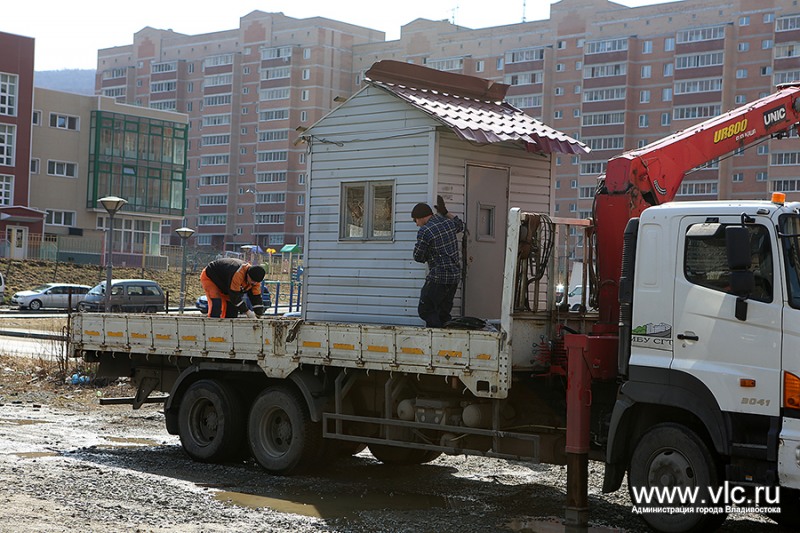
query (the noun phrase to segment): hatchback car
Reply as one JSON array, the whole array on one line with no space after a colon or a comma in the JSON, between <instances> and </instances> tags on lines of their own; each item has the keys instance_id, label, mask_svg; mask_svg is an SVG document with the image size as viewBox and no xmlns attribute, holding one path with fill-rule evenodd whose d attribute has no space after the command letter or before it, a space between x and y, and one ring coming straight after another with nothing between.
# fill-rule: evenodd
<instances>
[{"instance_id":1,"label":"hatchback car","mask_svg":"<svg viewBox=\"0 0 800 533\"><path fill-rule=\"evenodd\" d=\"M28 290L17 292L11 297L11 306L17 306L21 309L39 310L43 308L54 309L66 309L71 305L72 308L77 308L79 303L89 291L90 287L85 285L71 284L47 283Z\"/></svg>"},{"instance_id":2,"label":"hatchback car","mask_svg":"<svg viewBox=\"0 0 800 533\"><path fill-rule=\"evenodd\" d=\"M121 280L112 280L110 300L111 312L136 312L153 313L165 310L165 298L164 291L157 282L151 280L133 279L125 279ZM79 305L79 309L83 311L105 311L105 281L91 288Z\"/></svg>"}]
</instances>

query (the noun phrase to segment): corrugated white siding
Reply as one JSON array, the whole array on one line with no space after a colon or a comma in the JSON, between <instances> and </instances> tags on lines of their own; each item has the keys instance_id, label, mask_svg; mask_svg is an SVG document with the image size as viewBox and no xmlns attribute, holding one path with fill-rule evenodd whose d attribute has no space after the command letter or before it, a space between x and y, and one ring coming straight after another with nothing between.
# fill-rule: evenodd
<instances>
[{"instance_id":1,"label":"corrugated white siding","mask_svg":"<svg viewBox=\"0 0 800 533\"><path fill-rule=\"evenodd\" d=\"M510 148L473 146L448 132L436 132L437 122L405 102L377 88L369 87L317 123L311 130L307 229L305 256L304 310L307 320L408 325L424 325L417 315L418 298L427 267L413 261L412 254L417 228L409 216L413 205L421 201L433 202L437 192L447 196L449 210L464 217L465 171L467 162L511 167L511 205L539 212L550 212L550 158ZM339 239L341 183L359 181L392 180L395 186L393 241L352 241ZM498 263L498 273L502 273L502 265Z\"/></svg>"}]
</instances>

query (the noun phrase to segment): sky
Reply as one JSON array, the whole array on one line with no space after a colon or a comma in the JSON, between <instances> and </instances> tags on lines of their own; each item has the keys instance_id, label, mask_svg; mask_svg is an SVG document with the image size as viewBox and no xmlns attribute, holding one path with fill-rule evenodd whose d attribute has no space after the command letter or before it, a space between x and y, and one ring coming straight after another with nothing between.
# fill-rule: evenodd
<instances>
[{"instance_id":1,"label":"sky","mask_svg":"<svg viewBox=\"0 0 800 533\"><path fill-rule=\"evenodd\" d=\"M5 1L0 18L0 31L35 38L35 70L96 69L97 49L133 44L133 34L147 26L192 35L239 28L239 18L253 11L280 12L290 17L303 18L319 16L363 26L385 32L387 40L399 39L401 26L418 18L445 20L473 29L549 18L549 7L555 0L296 0L227 0L210 2L206 0L139 0L117 3L106 0L80 0L73 2L62 0ZM616 0L621 4L631 7L661 3L666 0Z\"/></svg>"}]
</instances>

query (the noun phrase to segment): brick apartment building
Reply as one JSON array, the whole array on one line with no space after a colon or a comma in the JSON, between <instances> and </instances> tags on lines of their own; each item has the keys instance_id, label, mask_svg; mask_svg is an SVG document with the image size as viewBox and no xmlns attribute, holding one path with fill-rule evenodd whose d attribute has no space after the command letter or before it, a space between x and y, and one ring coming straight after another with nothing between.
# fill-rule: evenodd
<instances>
[{"instance_id":1,"label":"brick apartment building","mask_svg":"<svg viewBox=\"0 0 800 533\"><path fill-rule=\"evenodd\" d=\"M690 0L633 8L602 0L563 0L550 6L550 19L474 30L444 22L418 19L403 26L399 40L385 41L384 33L323 18L298 19L256 11L243 17L238 29L191 36L146 28L135 35L133 44L98 51L98 91L128 103L190 114L187 216L183 222L198 229L198 244L231 248L256 241L263 247L303 241L305 149L295 145L296 129L308 127L362 85L363 73L378 59L396 59L448 71L478 76L510 84L507 101L587 144L594 150L586 156L558 156L555 215L589 217L597 176L604 172L607 159L625 150L635 148L774 91L776 83L800 80L800 8L795 0ZM800 199L800 146L794 138L771 140L695 171L683 184L678 199L766 198L773 191L787 192L790 199Z\"/></svg>"}]
</instances>

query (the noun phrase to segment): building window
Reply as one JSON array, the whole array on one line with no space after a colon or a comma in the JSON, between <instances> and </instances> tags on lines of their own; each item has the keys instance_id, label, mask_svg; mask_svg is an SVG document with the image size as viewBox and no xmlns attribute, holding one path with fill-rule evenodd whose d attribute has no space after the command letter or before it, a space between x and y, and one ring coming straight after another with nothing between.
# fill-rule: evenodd
<instances>
[{"instance_id":1,"label":"building window","mask_svg":"<svg viewBox=\"0 0 800 533\"><path fill-rule=\"evenodd\" d=\"M76 163L48 160L48 175L76 178L77 176L77 165Z\"/></svg>"},{"instance_id":2,"label":"building window","mask_svg":"<svg viewBox=\"0 0 800 533\"><path fill-rule=\"evenodd\" d=\"M669 126L671 123L671 113L667 112L661 114L661 125L664 126Z\"/></svg>"},{"instance_id":3,"label":"building window","mask_svg":"<svg viewBox=\"0 0 800 533\"><path fill-rule=\"evenodd\" d=\"M65 211L53 210L47 209L46 214L45 223L49 225L60 226L67 226L74 227L76 224L76 212L72 211Z\"/></svg>"},{"instance_id":4,"label":"building window","mask_svg":"<svg viewBox=\"0 0 800 533\"><path fill-rule=\"evenodd\" d=\"M343 183L341 189L340 212L340 239L349 240L390 240L392 236L394 196L394 182L388 181L361 182Z\"/></svg>"},{"instance_id":5,"label":"building window","mask_svg":"<svg viewBox=\"0 0 800 533\"><path fill-rule=\"evenodd\" d=\"M674 68L674 64L670 62L671 63L665 63L663 67L663 76L666 77L671 77L673 74Z\"/></svg>"},{"instance_id":6,"label":"building window","mask_svg":"<svg viewBox=\"0 0 800 533\"><path fill-rule=\"evenodd\" d=\"M299 194L297 198L297 204L298 206L302 206L305 205L305 194Z\"/></svg>"},{"instance_id":7,"label":"building window","mask_svg":"<svg viewBox=\"0 0 800 533\"><path fill-rule=\"evenodd\" d=\"M652 66L650 65L643 65L641 68L641 76L643 79L650 78L652 75Z\"/></svg>"},{"instance_id":8,"label":"building window","mask_svg":"<svg viewBox=\"0 0 800 533\"><path fill-rule=\"evenodd\" d=\"M649 122L648 115L644 114L640 115L639 116L638 122L640 128L644 128L649 126Z\"/></svg>"},{"instance_id":9,"label":"building window","mask_svg":"<svg viewBox=\"0 0 800 533\"><path fill-rule=\"evenodd\" d=\"M764 14L762 19L764 24L768 24L772 23L775 19L775 17L774 13L767 13L765 14Z\"/></svg>"},{"instance_id":10,"label":"building window","mask_svg":"<svg viewBox=\"0 0 800 533\"><path fill-rule=\"evenodd\" d=\"M496 59L496 70L500 71L503 70L504 66L504 58L502 57L500 57Z\"/></svg>"},{"instance_id":11,"label":"building window","mask_svg":"<svg viewBox=\"0 0 800 533\"><path fill-rule=\"evenodd\" d=\"M767 49L771 49L773 46L773 41L768 39L764 39L766 40L762 40L762 49L767 50Z\"/></svg>"},{"instance_id":12,"label":"building window","mask_svg":"<svg viewBox=\"0 0 800 533\"><path fill-rule=\"evenodd\" d=\"M307 111L301 111L300 116L300 121L302 122L306 122L308 119L308 115Z\"/></svg>"},{"instance_id":13,"label":"building window","mask_svg":"<svg viewBox=\"0 0 800 533\"><path fill-rule=\"evenodd\" d=\"M17 102L18 78L17 74L0 73L0 115L15 116L17 115Z\"/></svg>"},{"instance_id":14,"label":"building window","mask_svg":"<svg viewBox=\"0 0 800 533\"><path fill-rule=\"evenodd\" d=\"M79 131L79 117L60 114L55 113L51 113L49 121L50 127L62 129L66 129L75 131Z\"/></svg>"},{"instance_id":15,"label":"building window","mask_svg":"<svg viewBox=\"0 0 800 533\"><path fill-rule=\"evenodd\" d=\"M304 48L303 51L303 59L310 59L311 57L311 49L309 48Z\"/></svg>"},{"instance_id":16,"label":"building window","mask_svg":"<svg viewBox=\"0 0 800 533\"><path fill-rule=\"evenodd\" d=\"M555 88L554 92L555 96L560 96L564 94L564 92L563 87L555 87Z\"/></svg>"},{"instance_id":17,"label":"building window","mask_svg":"<svg viewBox=\"0 0 800 533\"><path fill-rule=\"evenodd\" d=\"M309 80L310 78L310 69L304 68L306 69L302 69L302 71L301 76L302 80Z\"/></svg>"},{"instance_id":18,"label":"building window","mask_svg":"<svg viewBox=\"0 0 800 533\"><path fill-rule=\"evenodd\" d=\"M736 95L735 98L735 104L740 105L744 104L746 103L746 99L745 95Z\"/></svg>"},{"instance_id":19,"label":"building window","mask_svg":"<svg viewBox=\"0 0 800 533\"><path fill-rule=\"evenodd\" d=\"M650 40L646 40L642 42L642 53L645 54L651 54L653 51L653 42Z\"/></svg>"},{"instance_id":20,"label":"building window","mask_svg":"<svg viewBox=\"0 0 800 533\"><path fill-rule=\"evenodd\" d=\"M555 111L554 112L554 119L558 120L563 118L563 111L561 110L557 110Z\"/></svg>"},{"instance_id":21,"label":"building window","mask_svg":"<svg viewBox=\"0 0 800 533\"><path fill-rule=\"evenodd\" d=\"M34 110L32 114L32 125L35 126L40 126L41 124L42 112L39 110Z\"/></svg>"},{"instance_id":22,"label":"building window","mask_svg":"<svg viewBox=\"0 0 800 533\"><path fill-rule=\"evenodd\" d=\"M761 76L770 76L772 73L772 67L770 66L764 66L760 68L760 72Z\"/></svg>"},{"instance_id":23,"label":"building window","mask_svg":"<svg viewBox=\"0 0 800 533\"><path fill-rule=\"evenodd\" d=\"M748 26L750 23L750 16L741 16L739 19L739 25L742 26Z\"/></svg>"},{"instance_id":24,"label":"building window","mask_svg":"<svg viewBox=\"0 0 800 533\"><path fill-rule=\"evenodd\" d=\"M0 174L0 205L12 205L13 193L14 176L10 175L4 175Z\"/></svg>"},{"instance_id":25,"label":"building window","mask_svg":"<svg viewBox=\"0 0 800 533\"><path fill-rule=\"evenodd\" d=\"M750 47L749 42L742 42L738 43L738 51L741 52L745 52L749 51Z\"/></svg>"},{"instance_id":26,"label":"building window","mask_svg":"<svg viewBox=\"0 0 800 533\"><path fill-rule=\"evenodd\" d=\"M36 158L32 158L30 162L30 173L33 174L38 174L40 171L40 159Z\"/></svg>"},{"instance_id":27,"label":"building window","mask_svg":"<svg viewBox=\"0 0 800 533\"><path fill-rule=\"evenodd\" d=\"M13 166L15 158L15 134L16 126L8 124L0 124L0 165L9 166Z\"/></svg>"},{"instance_id":28,"label":"building window","mask_svg":"<svg viewBox=\"0 0 800 533\"><path fill-rule=\"evenodd\" d=\"M734 173L732 176L732 181L736 183L740 183L744 181L744 174L740 172L738 173Z\"/></svg>"},{"instance_id":29,"label":"building window","mask_svg":"<svg viewBox=\"0 0 800 533\"><path fill-rule=\"evenodd\" d=\"M759 182L763 182L767 181L768 177L768 173L764 171L761 171L756 173L756 181Z\"/></svg>"},{"instance_id":30,"label":"building window","mask_svg":"<svg viewBox=\"0 0 800 533\"><path fill-rule=\"evenodd\" d=\"M477 60L475 64L475 71L478 72L483 72L484 70L484 61L482 60Z\"/></svg>"},{"instance_id":31,"label":"building window","mask_svg":"<svg viewBox=\"0 0 800 533\"><path fill-rule=\"evenodd\" d=\"M764 144L757 146L757 154L760 155L765 155L769 153L769 146Z\"/></svg>"},{"instance_id":32,"label":"building window","mask_svg":"<svg viewBox=\"0 0 800 533\"><path fill-rule=\"evenodd\" d=\"M640 93L640 103L649 103L650 101L650 90L641 90Z\"/></svg>"},{"instance_id":33,"label":"building window","mask_svg":"<svg viewBox=\"0 0 800 533\"><path fill-rule=\"evenodd\" d=\"M565 66L566 65L562 63L558 63L556 66L556 71L559 72L563 72L566 70Z\"/></svg>"},{"instance_id":34,"label":"building window","mask_svg":"<svg viewBox=\"0 0 800 533\"><path fill-rule=\"evenodd\" d=\"M310 96L310 91L305 89L301 91L301 101L308 101Z\"/></svg>"},{"instance_id":35,"label":"building window","mask_svg":"<svg viewBox=\"0 0 800 533\"><path fill-rule=\"evenodd\" d=\"M664 39L664 51L674 51L675 47L675 38L673 37L669 37Z\"/></svg>"},{"instance_id":36,"label":"building window","mask_svg":"<svg viewBox=\"0 0 800 533\"><path fill-rule=\"evenodd\" d=\"M670 88L666 88L662 89L662 96L661 98L663 102L671 101L672 99L673 90L670 86Z\"/></svg>"}]
</instances>

